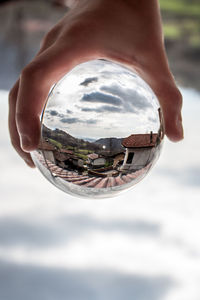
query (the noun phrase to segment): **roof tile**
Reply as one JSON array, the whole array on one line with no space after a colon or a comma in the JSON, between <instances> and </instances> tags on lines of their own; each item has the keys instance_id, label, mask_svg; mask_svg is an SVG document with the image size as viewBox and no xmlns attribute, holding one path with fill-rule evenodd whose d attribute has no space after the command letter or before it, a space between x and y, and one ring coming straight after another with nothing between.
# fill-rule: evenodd
<instances>
[{"instance_id":1,"label":"roof tile","mask_svg":"<svg viewBox=\"0 0 200 300\"><path fill-rule=\"evenodd\" d=\"M153 133L151 134L133 134L128 137L123 139L122 144L125 148L130 148L147 147L152 147L156 145L158 134Z\"/></svg>"}]
</instances>

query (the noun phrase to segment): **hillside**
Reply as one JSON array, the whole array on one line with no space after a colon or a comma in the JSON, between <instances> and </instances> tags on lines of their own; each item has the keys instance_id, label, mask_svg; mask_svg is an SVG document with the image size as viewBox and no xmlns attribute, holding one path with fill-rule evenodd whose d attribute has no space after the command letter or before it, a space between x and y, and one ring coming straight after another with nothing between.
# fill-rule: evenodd
<instances>
[{"instance_id":1,"label":"hillside","mask_svg":"<svg viewBox=\"0 0 200 300\"><path fill-rule=\"evenodd\" d=\"M52 130L44 125L42 127L42 131L43 137L49 141L49 143L55 146L60 149L62 148L81 152L85 154L95 152L97 153L106 155L107 154L113 154L118 153L122 151L124 151L124 149L121 144L121 143L123 139L121 138L101 138L95 141L96 142L91 142L81 139L76 138L64 131L59 129L56 129Z\"/></svg>"}]
</instances>

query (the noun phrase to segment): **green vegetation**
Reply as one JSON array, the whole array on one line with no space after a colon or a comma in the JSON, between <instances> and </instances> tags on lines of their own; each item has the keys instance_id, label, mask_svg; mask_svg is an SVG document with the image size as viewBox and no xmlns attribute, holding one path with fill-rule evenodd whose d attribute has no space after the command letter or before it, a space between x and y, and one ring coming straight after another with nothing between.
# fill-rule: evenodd
<instances>
[{"instance_id":1,"label":"green vegetation","mask_svg":"<svg viewBox=\"0 0 200 300\"><path fill-rule=\"evenodd\" d=\"M81 154L87 155L88 154L88 150L86 149L80 149L77 151Z\"/></svg>"},{"instance_id":2,"label":"green vegetation","mask_svg":"<svg viewBox=\"0 0 200 300\"><path fill-rule=\"evenodd\" d=\"M161 9L163 12L167 12L169 13L184 16L182 15L189 16L193 16L200 17L200 7L199 0L159 0Z\"/></svg>"},{"instance_id":3,"label":"green vegetation","mask_svg":"<svg viewBox=\"0 0 200 300\"><path fill-rule=\"evenodd\" d=\"M53 145L60 149L61 147L62 149L62 144L61 143L56 141L53 139L49 138L49 142Z\"/></svg>"},{"instance_id":4,"label":"green vegetation","mask_svg":"<svg viewBox=\"0 0 200 300\"><path fill-rule=\"evenodd\" d=\"M82 154L88 155L89 154L94 152L86 149L78 149L78 152Z\"/></svg>"},{"instance_id":5,"label":"green vegetation","mask_svg":"<svg viewBox=\"0 0 200 300\"><path fill-rule=\"evenodd\" d=\"M76 147L73 149L76 156L86 161L88 159L87 155L92 153L95 152L87 149L80 149Z\"/></svg>"},{"instance_id":6,"label":"green vegetation","mask_svg":"<svg viewBox=\"0 0 200 300\"><path fill-rule=\"evenodd\" d=\"M185 46L194 47L200 47L200 4L199 0L160 0L160 4L163 21L163 28L165 39L180 41L184 42Z\"/></svg>"},{"instance_id":7,"label":"green vegetation","mask_svg":"<svg viewBox=\"0 0 200 300\"><path fill-rule=\"evenodd\" d=\"M87 155L82 154L77 152L75 152L75 154L77 157L82 159L86 161L87 159Z\"/></svg>"},{"instance_id":8,"label":"green vegetation","mask_svg":"<svg viewBox=\"0 0 200 300\"><path fill-rule=\"evenodd\" d=\"M164 36L171 39L175 39L179 38L181 34L181 30L180 29L177 25L171 24L164 24L163 26Z\"/></svg>"},{"instance_id":9,"label":"green vegetation","mask_svg":"<svg viewBox=\"0 0 200 300\"><path fill-rule=\"evenodd\" d=\"M70 146L65 146L65 149L68 150L74 150L74 147Z\"/></svg>"},{"instance_id":10,"label":"green vegetation","mask_svg":"<svg viewBox=\"0 0 200 300\"><path fill-rule=\"evenodd\" d=\"M109 167L113 165L113 162L111 161L106 161L105 165L105 169L107 167Z\"/></svg>"}]
</instances>

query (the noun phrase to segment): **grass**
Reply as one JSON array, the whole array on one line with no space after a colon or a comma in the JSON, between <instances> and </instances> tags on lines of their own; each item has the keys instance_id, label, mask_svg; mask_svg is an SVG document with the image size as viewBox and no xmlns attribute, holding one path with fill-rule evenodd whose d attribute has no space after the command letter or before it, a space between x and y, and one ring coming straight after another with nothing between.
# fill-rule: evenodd
<instances>
[{"instance_id":1,"label":"grass","mask_svg":"<svg viewBox=\"0 0 200 300\"><path fill-rule=\"evenodd\" d=\"M79 149L78 152L82 154L86 155L90 152L86 149Z\"/></svg>"},{"instance_id":2,"label":"grass","mask_svg":"<svg viewBox=\"0 0 200 300\"><path fill-rule=\"evenodd\" d=\"M65 149L70 150L74 150L74 147L70 146L65 146Z\"/></svg>"},{"instance_id":3,"label":"grass","mask_svg":"<svg viewBox=\"0 0 200 300\"><path fill-rule=\"evenodd\" d=\"M58 148L60 148L58 149L62 148L62 144L58 142L53 139L51 139L49 138L50 143L54 145Z\"/></svg>"},{"instance_id":4,"label":"grass","mask_svg":"<svg viewBox=\"0 0 200 300\"><path fill-rule=\"evenodd\" d=\"M75 155L80 158L84 160L87 160L87 156L83 154L79 153L76 152Z\"/></svg>"}]
</instances>

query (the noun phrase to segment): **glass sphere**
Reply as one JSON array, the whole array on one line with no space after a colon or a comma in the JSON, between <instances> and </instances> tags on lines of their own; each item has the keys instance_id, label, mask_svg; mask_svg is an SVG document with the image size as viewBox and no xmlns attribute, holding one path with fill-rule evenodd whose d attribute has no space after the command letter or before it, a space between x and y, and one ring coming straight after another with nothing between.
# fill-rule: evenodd
<instances>
[{"instance_id":1,"label":"glass sphere","mask_svg":"<svg viewBox=\"0 0 200 300\"><path fill-rule=\"evenodd\" d=\"M77 66L62 78L52 89L49 94L41 119L41 140L37 150L31 153L35 164L46 178L57 187L65 192L76 196L98 198L110 197L130 188L141 180L153 166L160 154L162 143L164 137L162 115L159 102L149 86L135 73L122 65L105 60L93 60Z\"/></svg>"}]
</instances>

